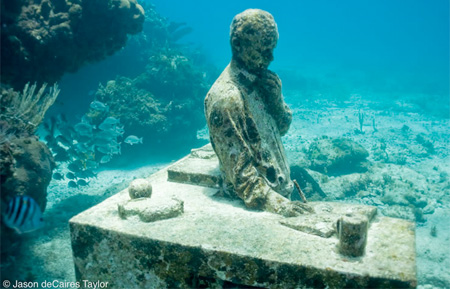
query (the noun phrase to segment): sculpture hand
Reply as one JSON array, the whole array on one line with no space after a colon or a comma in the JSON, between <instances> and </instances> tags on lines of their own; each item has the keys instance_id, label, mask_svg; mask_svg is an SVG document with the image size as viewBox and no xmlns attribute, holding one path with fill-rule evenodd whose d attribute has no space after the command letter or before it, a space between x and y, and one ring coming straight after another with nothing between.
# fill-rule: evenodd
<instances>
[{"instance_id":1,"label":"sculpture hand","mask_svg":"<svg viewBox=\"0 0 450 289\"><path fill-rule=\"evenodd\" d=\"M314 213L314 210L308 205L304 203L297 201L291 201L284 197L274 191L270 191L267 196L266 202L264 206L264 210L270 212L274 213L279 214L285 217L293 217L298 216L305 213Z\"/></svg>"},{"instance_id":2,"label":"sculpture hand","mask_svg":"<svg viewBox=\"0 0 450 289\"><path fill-rule=\"evenodd\" d=\"M281 100L281 81L277 74L269 70L265 70L262 74L259 80L259 84L262 91L266 98L266 101L273 103L275 103Z\"/></svg>"}]
</instances>

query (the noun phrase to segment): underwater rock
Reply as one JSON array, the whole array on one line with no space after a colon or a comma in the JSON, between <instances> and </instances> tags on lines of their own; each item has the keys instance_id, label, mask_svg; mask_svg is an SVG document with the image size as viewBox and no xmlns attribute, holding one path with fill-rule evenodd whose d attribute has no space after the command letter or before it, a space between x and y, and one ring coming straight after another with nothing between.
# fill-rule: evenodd
<instances>
[{"instance_id":1,"label":"underwater rock","mask_svg":"<svg viewBox=\"0 0 450 289\"><path fill-rule=\"evenodd\" d=\"M28 81L47 82L55 82L66 72L74 72L85 64L101 60L119 50L126 44L128 34L135 34L141 31L144 20L144 9L134 0L94 0L90 1L48 0L39 0L35 1L1 1L1 23L2 31L1 35L2 49L1 57L2 69L2 82L10 84L16 88L20 88Z\"/></svg>"},{"instance_id":2,"label":"underwater rock","mask_svg":"<svg viewBox=\"0 0 450 289\"><path fill-rule=\"evenodd\" d=\"M38 140L36 136L18 138L14 137L5 142L1 146L1 176L2 180L1 187L1 193L2 202L6 202L11 198L17 195L27 195L34 199L38 204L42 211L45 211L46 203L47 189L52 177L52 170L56 167L52 156L46 145Z\"/></svg>"},{"instance_id":3,"label":"underwater rock","mask_svg":"<svg viewBox=\"0 0 450 289\"><path fill-rule=\"evenodd\" d=\"M118 77L114 80L108 81L106 85L100 85L95 95L96 99L108 105L109 109L109 115L120 119L126 133L144 138L144 143L137 148L133 148L134 151L163 146L167 149L172 146L179 146L180 142L185 144L192 143L196 140L196 132L204 126L203 109L203 97L207 91L207 84L190 61L186 60L178 64L176 69L170 67L170 62L174 60L168 57L166 60L148 65L148 70L134 79L123 77ZM99 113L91 110L87 115L95 123Z\"/></svg>"},{"instance_id":4,"label":"underwater rock","mask_svg":"<svg viewBox=\"0 0 450 289\"><path fill-rule=\"evenodd\" d=\"M291 178L297 180L304 193L306 197L309 201L314 200L319 200L323 198L328 197L327 196L318 183L307 169L295 165L290 167L291 173ZM300 197L293 197L299 195L294 192L292 200L300 200Z\"/></svg>"},{"instance_id":5,"label":"underwater rock","mask_svg":"<svg viewBox=\"0 0 450 289\"><path fill-rule=\"evenodd\" d=\"M175 198L170 199L166 198L155 199L145 198L141 198L139 199L133 199L123 204L118 204L118 210L120 218L126 219L132 216L138 216L142 222L153 222L161 220L173 218L178 216L184 213L184 202Z\"/></svg>"},{"instance_id":6,"label":"underwater rock","mask_svg":"<svg viewBox=\"0 0 450 289\"><path fill-rule=\"evenodd\" d=\"M144 198L150 198L152 194L152 186L150 182L145 179L134 179L130 184L128 188L129 195L131 199Z\"/></svg>"},{"instance_id":7,"label":"underwater rock","mask_svg":"<svg viewBox=\"0 0 450 289\"><path fill-rule=\"evenodd\" d=\"M366 172L368 164L366 160L369 155L368 151L363 147L357 143L349 139L341 138L332 138L324 137L314 141L310 146L307 153L309 161L311 162L310 167L312 169L328 175L341 175L356 172Z\"/></svg>"}]
</instances>

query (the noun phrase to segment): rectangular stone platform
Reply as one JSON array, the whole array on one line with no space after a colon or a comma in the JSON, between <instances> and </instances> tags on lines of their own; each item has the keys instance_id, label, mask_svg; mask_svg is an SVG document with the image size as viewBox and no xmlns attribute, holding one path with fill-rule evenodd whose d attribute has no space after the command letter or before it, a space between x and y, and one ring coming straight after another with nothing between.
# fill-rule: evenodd
<instances>
[{"instance_id":1,"label":"rectangular stone platform","mask_svg":"<svg viewBox=\"0 0 450 289\"><path fill-rule=\"evenodd\" d=\"M184 213L177 217L149 223L142 222L138 217L130 217L125 220L119 217L118 206L129 200L128 190L123 191L71 219L70 225L76 276L78 280L97 280L108 283L108 288L220 288L225 285L234 287L249 286L268 288L379 288L412 288L416 287L414 232L414 224L403 220L376 216L376 208L340 203L314 202L310 203L316 210L316 215L306 215L294 218L284 218L275 214L247 210L241 201L216 197L217 167L202 164L202 160L210 164L215 156L196 152L147 178L153 185L152 199L160 201L172 198L183 201ZM357 258L346 257L338 253L335 226L338 217L349 212L365 215L371 220L365 256ZM191 176L200 176L202 186L168 181L170 170L178 172L175 180L192 182ZM196 170L188 167L195 163Z\"/></svg>"}]
</instances>

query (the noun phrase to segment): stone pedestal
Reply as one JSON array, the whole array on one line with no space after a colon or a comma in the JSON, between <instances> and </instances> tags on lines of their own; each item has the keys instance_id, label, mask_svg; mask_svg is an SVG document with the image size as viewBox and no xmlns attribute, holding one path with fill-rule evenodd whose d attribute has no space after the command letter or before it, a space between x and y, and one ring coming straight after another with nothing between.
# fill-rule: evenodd
<instances>
[{"instance_id":1,"label":"stone pedestal","mask_svg":"<svg viewBox=\"0 0 450 289\"><path fill-rule=\"evenodd\" d=\"M151 222L143 222L137 214L121 219L117 208L129 201L128 190L123 191L78 215L70 220L72 244L77 280L108 282L108 288L220 288L224 286L249 286L269 288L360 288L412 288L416 287L414 228L413 224L403 220L376 216L376 208L340 203L310 202L317 214L290 218L284 218L275 214L247 210L240 200L230 200L217 196L220 177L217 158L212 153L209 145L172 165L148 177L153 187L153 195L146 202L176 199L184 203L184 212L167 219ZM365 251L364 255L352 258L339 253L339 242L336 230L336 221L346 214L361 215L369 221Z\"/></svg>"}]
</instances>

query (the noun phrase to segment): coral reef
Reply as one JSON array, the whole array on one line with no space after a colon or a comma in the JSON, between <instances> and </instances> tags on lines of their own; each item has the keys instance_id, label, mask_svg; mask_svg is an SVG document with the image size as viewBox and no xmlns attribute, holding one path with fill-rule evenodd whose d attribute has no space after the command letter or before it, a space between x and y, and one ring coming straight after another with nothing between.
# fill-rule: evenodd
<instances>
[{"instance_id":1,"label":"coral reef","mask_svg":"<svg viewBox=\"0 0 450 289\"><path fill-rule=\"evenodd\" d=\"M206 67L203 59L198 56L198 52L176 43L179 38L190 31L182 24L170 22L163 18L150 6L145 5L146 15L143 32L131 38L126 49L116 57L121 59L134 54L134 61L141 60L133 68L133 73L126 73L129 69L125 68L124 73L103 85L100 85L95 95L95 99L109 106L108 116L120 118L126 132L144 138L144 147L146 148L160 145L164 143L165 148L176 142L190 143L196 140L196 132L205 125L203 113L203 99L213 79L210 75L211 69ZM96 111L91 110L86 114L96 124L97 117L102 118Z\"/></svg>"},{"instance_id":2,"label":"coral reef","mask_svg":"<svg viewBox=\"0 0 450 289\"><path fill-rule=\"evenodd\" d=\"M66 72L73 72L79 69L82 65L101 60L119 50L124 46L127 40L127 34L135 34L141 31L144 20L144 9L134 0L97 0L85 1L77 0L73 1L63 0L23 0L19 1L1 1L1 21L2 31L1 35L2 49L1 57L2 75L2 82L10 84L17 89L29 81L46 82L55 82Z\"/></svg>"},{"instance_id":3,"label":"coral reef","mask_svg":"<svg viewBox=\"0 0 450 289\"><path fill-rule=\"evenodd\" d=\"M206 94L207 86L201 75L197 73L192 64L187 58L179 55L168 56L160 54L154 57L159 59L151 61L145 72L134 79L119 77L115 80L110 81L104 86L100 86L96 94L96 98L110 106L109 115L120 119L126 131L132 134L142 136L149 139L159 138L159 142L165 138L180 135L184 137L191 131L191 137L195 138L195 132L204 125L202 102L202 98Z\"/></svg>"},{"instance_id":4,"label":"coral reef","mask_svg":"<svg viewBox=\"0 0 450 289\"><path fill-rule=\"evenodd\" d=\"M36 200L42 210L45 210L46 202L46 189L51 179L52 171L55 166L52 155L44 143L40 142L34 134L37 127L41 122L48 108L52 105L59 93L57 83L47 90L47 85L45 82L36 93L36 84L32 85L26 84L22 93L17 92L10 88L8 89L3 84L0 88L1 93L0 104L1 115L0 118L0 149L1 153L0 162L2 201L6 203L12 197L19 195L27 195Z\"/></svg>"},{"instance_id":5,"label":"coral reef","mask_svg":"<svg viewBox=\"0 0 450 289\"><path fill-rule=\"evenodd\" d=\"M32 134L35 132L38 126L42 121L46 112L56 99L60 91L56 83L50 88L48 92L44 94L47 87L47 83L44 83L39 90L35 93L37 87L36 83L30 86L28 82L24 88L22 93L18 93L11 88L7 89L4 85L1 85L0 90L1 94L0 103L0 110L2 114L1 120L7 122L9 127L13 127L17 131Z\"/></svg>"},{"instance_id":6,"label":"coral reef","mask_svg":"<svg viewBox=\"0 0 450 289\"><path fill-rule=\"evenodd\" d=\"M59 92L56 84L48 90L45 83L36 93L36 84L32 85L26 84L22 94L2 85L0 89L1 93L0 104L1 113L0 120L0 184L2 211L6 208L10 199L18 195L28 195L36 201L43 212L45 210L47 199L47 190L55 164L51 153L44 143L40 142L34 134L37 127L41 122L47 110L54 102ZM2 222L2 240L9 244L10 230L7 234L3 233L5 228Z\"/></svg>"},{"instance_id":7,"label":"coral reef","mask_svg":"<svg viewBox=\"0 0 450 289\"><path fill-rule=\"evenodd\" d=\"M39 205L42 211L45 211L46 203L47 187L50 181L55 164L52 156L48 148L34 136L22 137L14 137L0 145L1 156L1 180L2 202L7 202L10 197L17 195L27 195L33 198Z\"/></svg>"}]
</instances>

